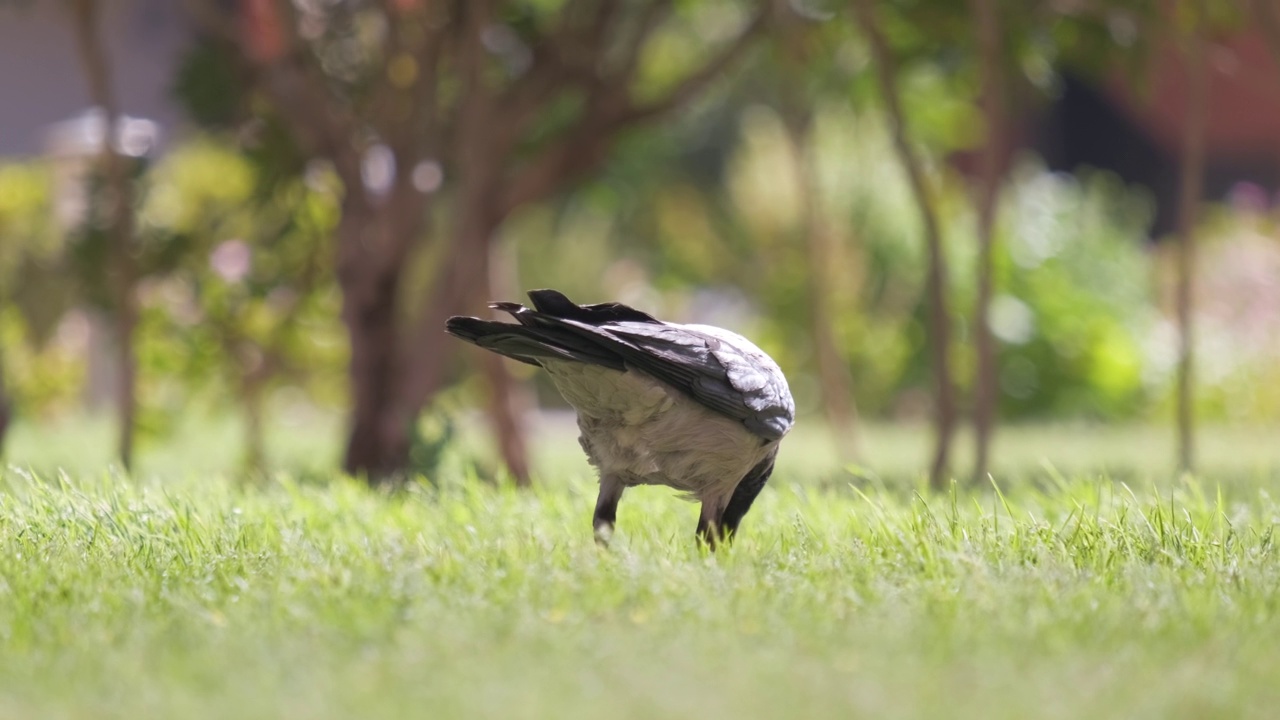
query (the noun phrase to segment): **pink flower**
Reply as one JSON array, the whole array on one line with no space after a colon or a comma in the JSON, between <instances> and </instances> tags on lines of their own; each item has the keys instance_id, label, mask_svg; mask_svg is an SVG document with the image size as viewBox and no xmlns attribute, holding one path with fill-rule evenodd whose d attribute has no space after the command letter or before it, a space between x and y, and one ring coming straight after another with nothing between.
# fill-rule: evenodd
<instances>
[{"instance_id":1,"label":"pink flower","mask_svg":"<svg viewBox=\"0 0 1280 720\"><path fill-rule=\"evenodd\" d=\"M210 256L210 265L215 274L228 283L238 283L244 280L250 272L252 263L252 251L248 244L241 240L235 239L223 242L214 249Z\"/></svg>"}]
</instances>

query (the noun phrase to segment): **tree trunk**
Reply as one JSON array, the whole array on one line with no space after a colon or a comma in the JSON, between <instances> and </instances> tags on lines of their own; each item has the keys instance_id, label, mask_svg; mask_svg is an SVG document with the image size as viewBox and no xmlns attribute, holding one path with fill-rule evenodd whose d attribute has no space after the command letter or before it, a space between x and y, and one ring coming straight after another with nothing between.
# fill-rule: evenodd
<instances>
[{"instance_id":1,"label":"tree trunk","mask_svg":"<svg viewBox=\"0 0 1280 720\"><path fill-rule=\"evenodd\" d=\"M353 407L344 470L352 475L363 475L372 483L393 479L408 466L413 423L443 382L446 360L455 352L443 332L444 319L455 311L473 311L490 300L490 240L500 222L486 204L459 198L454 236L429 306L425 309L420 332L410 344L399 326L401 314L397 305L405 257L405 237L421 230L420 216L425 207L403 204L375 205L360 197L345 202L339 231L339 279L343 292L343 315L351 351L349 379ZM505 365L496 356L480 361L490 388L489 414L503 460L518 485L529 484L529 465L518 390Z\"/></svg>"},{"instance_id":2,"label":"tree trunk","mask_svg":"<svg viewBox=\"0 0 1280 720\"><path fill-rule=\"evenodd\" d=\"M338 233L339 252L338 275L343 294L342 318L347 330L350 353L348 376L352 406L349 435L343 466L347 473L364 476L372 485L392 478L408 466L411 423L396 412L400 347L397 302L404 264L402 254L397 254L396 226L386 205L375 207L361 199L349 199L345 202ZM358 189L349 188L347 193L358 193Z\"/></svg>"},{"instance_id":3,"label":"tree trunk","mask_svg":"<svg viewBox=\"0 0 1280 720\"><path fill-rule=\"evenodd\" d=\"M482 357L482 371L490 388L487 409L491 426L498 444L498 450L513 482L519 487L529 487L531 483L526 429L523 420L523 403L518 382L512 376L503 357L485 351Z\"/></svg>"},{"instance_id":4,"label":"tree trunk","mask_svg":"<svg viewBox=\"0 0 1280 720\"><path fill-rule=\"evenodd\" d=\"M390 411L394 404L397 342L395 291L399 278L395 273L382 276L382 285L363 299L346 299L354 294L344 288L343 319L347 329L350 350L349 379L352 406L349 437L343 467L351 475L364 475L372 485L387 479L407 466L411 428Z\"/></svg>"},{"instance_id":5,"label":"tree trunk","mask_svg":"<svg viewBox=\"0 0 1280 720\"><path fill-rule=\"evenodd\" d=\"M244 452L244 469L254 472L261 472L266 470L267 465L265 435L265 385L255 379L249 379L242 392L242 397L245 425Z\"/></svg>"},{"instance_id":6,"label":"tree trunk","mask_svg":"<svg viewBox=\"0 0 1280 720\"><path fill-rule=\"evenodd\" d=\"M494 235L502 220L494 209L494 198L486 189L491 186L473 177L455 207L461 215L456 219L455 234L456 262L453 281L462 283L460 296L466 313L476 313L494 299L494 288L508 283L495 281L495 276L503 276L502 260L494 244ZM480 353L480 368L488 386L487 415L503 462L517 486L525 487L531 485L526 433L523 421L523 409L528 406L522 400L518 384L503 358L487 351L469 350Z\"/></svg>"},{"instance_id":7,"label":"tree trunk","mask_svg":"<svg viewBox=\"0 0 1280 720\"><path fill-rule=\"evenodd\" d=\"M511 374L509 363L500 356L485 352L483 370L490 389L488 407L491 425L498 443L499 451L514 483L519 487L531 486L530 466L525 418L532 404L528 388ZM514 255L492 238L488 243L488 271L485 275L487 288L486 295L495 299L513 292L517 281Z\"/></svg>"},{"instance_id":8,"label":"tree trunk","mask_svg":"<svg viewBox=\"0 0 1280 720\"><path fill-rule=\"evenodd\" d=\"M1186 39L1185 58L1189 79L1185 122L1181 148L1177 259L1176 310L1178 328L1177 413L1178 465L1181 471L1190 472L1194 466L1194 428L1195 420L1193 382L1194 360L1194 277L1196 264L1195 245L1195 228L1202 189L1204 165L1204 140L1206 116L1206 71L1203 56L1203 37L1199 28L1193 28Z\"/></svg>"},{"instance_id":9,"label":"tree trunk","mask_svg":"<svg viewBox=\"0 0 1280 720\"><path fill-rule=\"evenodd\" d=\"M130 252L117 252L116 261L117 275L115 284L116 314L116 328L119 378L117 404L119 416L118 453L122 466L127 470L133 468L133 456L137 410L137 367L134 341L138 312L134 290L134 277Z\"/></svg>"},{"instance_id":10,"label":"tree trunk","mask_svg":"<svg viewBox=\"0 0 1280 720\"><path fill-rule=\"evenodd\" d=\"M977 295L975 301L973 324L977 357L973 404L973 420L975 432L975 461L973 479L981 482L988 474L991 441L994 433L998 401L997 381L998 367L997 352L989 317L994 281L994 252L996 215L1006 149L1008 145L1005 100L1006 89L1002 77L1002 53L1001 30L994 0L973 0L973 11L979 44L982 81L982 106L986 128L986 134L977 199L978 241Z\"/></svg>"},{"instance_id":11,"label":"tree trunk","mask_svg":"<svg viewBox=\"0 0 1280 720\"><path fill-rule=\"evenodd\" d=\"M930 485L940 491L946 486L951 444L954 436L956 411L949 356L951 332L947 285L947 264L933 199L920 162L906 134L905 120L896 83L896 63L876 20L872 0L853 0L853 8L869 42L878 84L885 105L896 151L907 175L912 192L924 225L928 259L926 282L928 310L928 333L935 385L934 402L935 447L930 468Z\"/></svg>"},{"instance_id":12,"label":"tree trunk","mask_svg":"<svg viewBox=\"0 0 1280 720\"><path fill-rule=\"evenodd\" d=\"M105 177L105 190L108 200L110 284L113 301L118 364L117 406L119 417L118 457L126 470L132 467L134 439L137 409L136 390L137 375L134 336L138 320L138 309L135 289L137 271L133 253L133 232L134 193L127 160L116 151L115 142L119 128L119 113L111 78L109 58L98 35L99 5L97 0L74 0L72 7L79 59L88 82L91 100L104 115L101 155Z\"/></svg>"}]
</instances>

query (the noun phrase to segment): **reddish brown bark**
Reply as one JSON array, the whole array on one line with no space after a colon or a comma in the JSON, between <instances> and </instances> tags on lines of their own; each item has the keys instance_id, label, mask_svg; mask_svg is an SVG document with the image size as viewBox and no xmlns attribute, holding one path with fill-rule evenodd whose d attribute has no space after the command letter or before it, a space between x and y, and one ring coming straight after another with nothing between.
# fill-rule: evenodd
<instances>
[{"instance_id":1,"label":"reddish brown bark","mask_svg":"<svg viewBox=\"0 0 1280 720\"><path fill-rule=\"evenodd\" d=\"M421 209L410 202L398 207L394 202L377 211L355 193L349 193L338 230L338 280L343 292L342 319L347 330L350 352L348 374L352 406L347 448L344 457L344 469L351 474L363 474L372 482L392 477L408 465L412 423L416 418L389 412L396 406L401 384L400 374L407 368L401 361L402 330L399 326L399 294L408 243L420 230Z\"/></svg>"}]
</instances>

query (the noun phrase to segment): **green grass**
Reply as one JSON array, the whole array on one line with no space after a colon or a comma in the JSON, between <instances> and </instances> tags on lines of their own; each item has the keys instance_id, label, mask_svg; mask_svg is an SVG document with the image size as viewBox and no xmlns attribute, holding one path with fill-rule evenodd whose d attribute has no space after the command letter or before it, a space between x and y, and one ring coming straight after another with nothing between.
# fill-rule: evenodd
<instances>
[{"instance_id":1,"label":"green grass","mask_svg":"<svg viewBox=\"0 0 1280 720\"><path fill-rule=\"evenodd\" d=\"M1053 458L1049 450L1120 452L1080 431L1026 431L1044 440L1044 453L1020 443L1001 486L922 495L880 460L849 475L822 458L820 438L799 435L790 461L744 522L742 538L730 551L707 557L691 541L697 509L662 489L633 489L623 501L614 548L604 553L592 544L589 517L595 489L585 467L554 453L540 459L547 480L533 493L494 488L451 469L437 484L384 495L343 480L244 484L215 465L228 455L187 439L185 472L148 469L136 482L84 468L68 479L50 468L79 446L73 433L47 437L40 474L10 466L0 483L0 717L579 718L730 717L1162 718L1273 717L1280 695L1280 572L1274 535L1280 508L1270 497L1277 464L1248 432L1238 436L1239 453L1198 480L1176 479L1153 459L1122 482ZM869 440L911 449L919 444L910 430L878 429ZM14 459L38 456L30 427L14 441Z\"/></svg>"}]
</instances>

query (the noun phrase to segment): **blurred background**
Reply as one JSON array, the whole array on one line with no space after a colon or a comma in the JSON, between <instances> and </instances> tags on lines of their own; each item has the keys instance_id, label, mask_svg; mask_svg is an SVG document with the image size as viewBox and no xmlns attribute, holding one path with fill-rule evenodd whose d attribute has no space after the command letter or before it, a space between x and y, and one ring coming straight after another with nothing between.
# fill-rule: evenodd
<instances>
[{"instance_id":1,"label":"blurred background","mask_svg":"<svg viewBox=\"0 0 1280 720\"><path fill-rule=\"evenodd\" d=\"M1009 463L1115 463L1126 457L1172 470L1279 455L1280 381L1280 4L1270 0L763 0L0 0L0 445L14 465L183 467L199 451L231 471L343 469L373 481L441 473L451 453L465 455L481 475L522 484L567 470L547 452L577 453L569 408L534 370L474 351L441 332L449 314L485 314L488 299L521 299L525 288L557 287L579 302L623 301L668 320L722 325L752 338L786 370L801 415L789 461L835 477L910 476L971 481Z\"/></svg>"}]
</instances>

